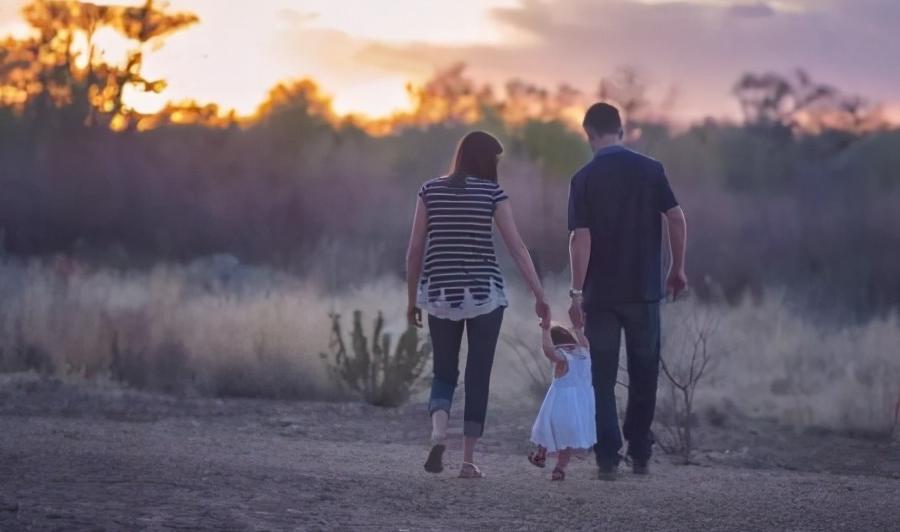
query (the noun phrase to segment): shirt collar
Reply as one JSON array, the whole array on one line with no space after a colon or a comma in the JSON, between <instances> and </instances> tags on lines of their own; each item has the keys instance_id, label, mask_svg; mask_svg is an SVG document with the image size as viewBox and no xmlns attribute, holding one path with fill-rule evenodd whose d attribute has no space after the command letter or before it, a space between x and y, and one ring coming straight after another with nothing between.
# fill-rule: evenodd
<instances>
[{"instance_id":1,"label":"shirt collar","mask_svg":"<svg viewBox=\"0 0 900 532\"><path fill-rule=\"evenodd\" d=\"M619 144L612 144L614 145L607 146L596 151L594 156L595 158L600 156L627 150L628 149Z\"/></svg>"}]
</instances>

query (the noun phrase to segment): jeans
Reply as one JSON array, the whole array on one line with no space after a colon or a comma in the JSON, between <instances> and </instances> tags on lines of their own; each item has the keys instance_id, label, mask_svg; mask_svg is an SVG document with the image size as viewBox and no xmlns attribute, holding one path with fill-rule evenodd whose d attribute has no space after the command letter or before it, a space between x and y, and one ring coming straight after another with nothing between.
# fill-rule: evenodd
<instances>
[{"instance_id":1,"label":"jeans","mask_svg":"<svg viewBox=\"0 0 900 532\"><path fill-rule=\"evenodd\" d=\"M438 410L445 410L449 414L459 374L459 355L463 331L467 329L468 351L464 382L465 390L464 437L479 437L483 435L488 400L490 379L496 346L499 336L504 311L504 307L500 307L492 312L469 319L456 321L428 316L429 330L433 348L433 378L429 406L429 415Z\"/></svg>"},{"instance_id":2,"label":"jeans","mask_svg":"<svg viewBox=\"0 0 900 532\"><path fill-rule=\"evenodd\" d=\"M654 417L660 360L660 306L658 302L650 303L611 304L588 309L585 318L585 333L590 344L592 361L592 375L596 404L597 443L594 449L599 465L613 465L617 463L623 435L628 442L628 453L636 462L646 462L651 456L652 437L650 429ZM629 378L628 397L624 423L620 434L615 393L616 380L618 371L621 332L624 328L625 333L627 368Z\"/></svg>"}]
</instances>

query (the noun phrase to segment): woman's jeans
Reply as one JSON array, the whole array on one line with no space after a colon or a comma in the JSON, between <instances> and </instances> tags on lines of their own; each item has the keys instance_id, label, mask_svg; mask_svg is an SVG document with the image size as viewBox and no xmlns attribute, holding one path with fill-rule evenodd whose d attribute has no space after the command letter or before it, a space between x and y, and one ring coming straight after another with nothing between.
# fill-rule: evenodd
<instances>
[{"instance_id":1,"label":"woman's jeans","mask_svg":"<svg viewBox=\"0 0 900 532\"><path fill-rule=\"evenodd\" d=\"M433 348L433 379L429 404L429 415L438 410L444 410L449 414L459 374L459 355L463 331L467 329L468 351L464 380L465 392L464 437L480 437L483 433L486 414L490 380L496 345L498 340L505 307L500 307L492 312L469 319L456 321L428 316L429 329Z\"/></svg>"}]
</instances>

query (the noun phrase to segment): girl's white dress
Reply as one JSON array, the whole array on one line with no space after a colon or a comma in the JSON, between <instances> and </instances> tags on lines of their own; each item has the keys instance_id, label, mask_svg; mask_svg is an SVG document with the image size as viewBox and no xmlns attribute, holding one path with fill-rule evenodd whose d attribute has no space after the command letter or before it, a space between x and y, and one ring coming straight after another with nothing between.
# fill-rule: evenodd
<instances>
[{"instance_id":1,"label":"girl's white dress","mask_svg":"<svg viewBox=\"0 0 900 532\"><path fill-rule=\"evenodd\" d=\"M583 450L591 448L596 442L595 411L595 400L591 372L591 360L589 351L581 345L556 348L556 353L567 358L569 368L567 373L561 377L554 379L548 391L532 428L531 442L545 448L552 453L569 448L575 450Z\"/></svg>"}]
</instances>

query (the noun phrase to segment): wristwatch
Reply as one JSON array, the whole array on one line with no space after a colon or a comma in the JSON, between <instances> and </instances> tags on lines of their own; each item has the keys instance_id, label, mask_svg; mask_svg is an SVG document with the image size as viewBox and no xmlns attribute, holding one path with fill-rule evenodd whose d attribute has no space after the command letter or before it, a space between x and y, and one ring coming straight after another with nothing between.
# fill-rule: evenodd
<instances>
[{"instance_id":1,"label":"wristwatch","mask_svg":"<svg viewBox=\"0 0 900 532\"><path fill-rule=\"evenodd\" d=\"M570 298L572 298L581 297L583 294L583 290L579 289L571 288L569 290L569 294Z\"/></svg>"}]
</instances>

